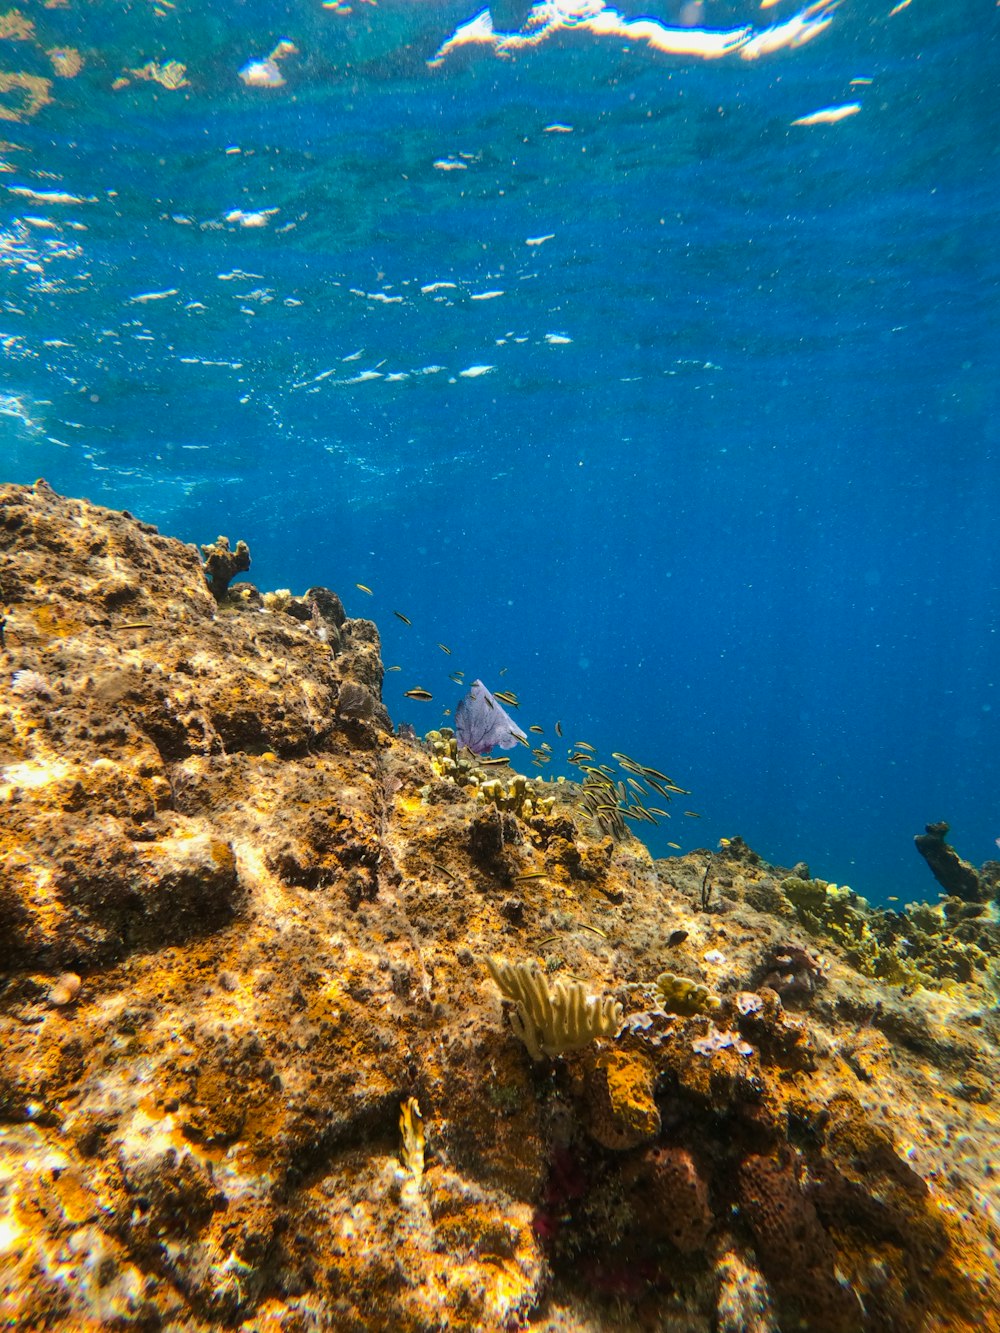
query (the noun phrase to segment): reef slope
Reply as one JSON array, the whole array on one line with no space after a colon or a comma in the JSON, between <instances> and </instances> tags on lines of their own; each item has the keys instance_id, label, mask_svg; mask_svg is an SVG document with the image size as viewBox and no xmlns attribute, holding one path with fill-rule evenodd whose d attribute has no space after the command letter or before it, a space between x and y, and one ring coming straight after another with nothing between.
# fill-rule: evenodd
<instances>
[{"instance_id":1,"label":"reef slope","mask_svg":"<svg viewBox=\"0 0 1000 1333\"><path fill-rule=\"evenodd\" d=\"M152 1328L206 1330L658 1329L691 1332L1000 1330L997 1266L997 1010L982 969L934 991L911 976L884 981L831 886L767 866L737 839L720 851L655 863L637 838L602 836L570 782L489 788L483 771L448 758L444 747L394 735L380 699L382 671L376 626L345 617L337 596L323 589L268 611L254 595L213 598L198 553L131 517L58 496L43 484L0 487L0 596L6 609L0 693L0 1321L20 1329ZM545 1004L576 993L584 1030L603 999L611 1030L572 1043L553 1020L540 1060L518 1039L486 956L517 966ZM977 947L987 959L993 939L984 918Z\"/></svg>"}]
</instances>

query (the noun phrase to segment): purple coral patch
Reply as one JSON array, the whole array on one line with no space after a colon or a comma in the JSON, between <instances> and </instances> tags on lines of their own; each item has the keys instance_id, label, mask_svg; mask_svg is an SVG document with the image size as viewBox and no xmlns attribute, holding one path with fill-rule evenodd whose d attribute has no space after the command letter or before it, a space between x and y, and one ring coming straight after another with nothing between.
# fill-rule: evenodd
<instances>
[{"instance_id":1,"label":"purple coral patch","mask_svg":"<svg viewBox=\"0 0 1000 1333\"><path fill-rule=\"evenodd\" d=\"M455 734L459 746L468 748L473 753L479 755L487 754L495 747L509 749L515 746L519 740L526 740L526 735L513 721L479 679L473 682L469 691L458 704L455 711Z\"/></svg>"}]
</instances>

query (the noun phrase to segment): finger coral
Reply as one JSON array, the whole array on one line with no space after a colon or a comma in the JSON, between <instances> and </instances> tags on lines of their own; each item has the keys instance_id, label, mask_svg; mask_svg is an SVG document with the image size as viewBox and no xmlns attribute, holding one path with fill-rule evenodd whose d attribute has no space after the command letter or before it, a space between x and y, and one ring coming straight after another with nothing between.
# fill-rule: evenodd
<instances>
[{"instance_id":1,"label":"finger coral","mask_svg":"<svg viewBox=\"0 0 1000 1333\"><path fill-rule=\"evenodd\" d=\"M666 1012L684 1016L713 1013L720 1007L721 1001L704 984L664 971L656 979L655 986L661 1008Z\"/></svg>"}]
</instances>

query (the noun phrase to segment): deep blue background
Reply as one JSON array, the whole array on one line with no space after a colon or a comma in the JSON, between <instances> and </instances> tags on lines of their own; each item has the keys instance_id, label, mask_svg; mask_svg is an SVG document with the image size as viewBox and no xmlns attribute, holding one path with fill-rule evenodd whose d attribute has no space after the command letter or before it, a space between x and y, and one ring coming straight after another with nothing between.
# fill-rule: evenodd
<instances>
[{"instance_id":1,"label":"deep blue background","mask_svg":"<svg viewBox=\"0 0 1000 1333\"><path fill-rule=\"evenodd\" d=\"M457 667L521 694L519 719L636 756L690 786L699 824L678 814L650 843L710 846L738 832L771 861L796 862L876 898L934 893L910 841L928 820L950 819L959 848L977 863L995 855L999 824L1000 258L1000 11L989 3L903 9L843 1L829 30L808 46L756 61L689 62L575 33L510 62L478 50L432 70L424 62L473 5L362 5L347 18L310 6L229 5L211 13L38 9L38 42L1 44L4 67L46 73L43 47L77 45L88 63L32 121L3 124L10 170L0 177L2 474L133 511L186 540L247 539L261 588L327 583L382 628L390 713L426 730L459 695L446 676ZM244 89L236 71L286 36L298 44L283 90ZM191 86L175 93L138 81L112 93L115 75L150 59L185 61ZM790 16L787 6L709 9L712 25ZM833 126L790 126L819 107L858 100L861 113ZM277 210L263 229L224 220L235 210ZM52 204L10 189L66 192L87 202ZM431 705L402 697L416 683L435 692Z\"/></svg>"}]
</instances>

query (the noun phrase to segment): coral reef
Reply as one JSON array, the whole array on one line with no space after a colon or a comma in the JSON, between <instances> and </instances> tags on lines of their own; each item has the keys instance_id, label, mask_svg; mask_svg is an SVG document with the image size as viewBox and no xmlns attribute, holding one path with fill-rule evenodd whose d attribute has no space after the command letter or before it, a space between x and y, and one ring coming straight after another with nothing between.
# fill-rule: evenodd
<instances>
[{"instance_id":1,"label":"coral reef","mask_svg":"<svg viewBox=\"0 0 1000 1333\"><path fill-rule=\"evenodd\" d=\"M534 783L523 775L515 774L507 785L497 778L479 783L479 791L481 799L501 810L510 810L522 818L527 818L536 813L544 814L551 811L555 800L554 796L543 796L538 793L545 785L539 782Z\"/></svg>"},{"instance_id":2,"label":"coral reef","mask_svg":"<svg viewBox=\"0 0 1000 1333\"><path fill-rule=\"evenodd\" d=\"M777 894L767 881L751 891L751 899L777 912L795 916L811 936L840 945L847 959L864 975L896 983L947 989L955 982L968 983L980 978L984 989L995 990L1000 960L1000 921L984 902L946 896L937 904L913 903L904 912L873 908L848 887L793 875L781 879ZM788 996L787 981L797 972L799 994L811 993L821 970L818 964L803 968L801 955L790 956L786 965L778 965L778 973L787 972L786 983L775 978L775 988ZM976 879L985 883L991 862Z\"/></svg>"},{"instance_id":3,"label":"coral reef","mask_svg":"<svg viewBox=\"0 0 1000 1333\"><path fill-rule=\"evenodd\" d=\"M989 894L883 911L796 868L773 868L738 839L657 863L624 822L643 823L636 787L509 778L459 755L452 735L395 736L381 698L382 667L376 626L346 617L334 592L263 594L244 584L218 603L195 551L131 517L58 496L42 484L0 487L0 581L7 613L0 677L0 1323L19 1329L152 1328L259 1333L683 1329L687 1333L1000 1333L1000 1162L997 1157L1000 926Z\"/></svg>"},{"instance_id":4,"label":"coral reef","mask_svg":"<svg viewBox=\"0 0 1000 1333\"><path fill-rule=\"evenodd\" d=\"M511 773L509 781L491 775L472 751L459 745L455 732L446 727L429 731L424 739L432 754L432 768L439 776L449 778L464 788L471 790L478 800L497 809L513 812L522 818L551 812L555 804L554 790L562 783L551 784L539 779L531 779L520 773Z\"/></svg>"}]
</instances>

